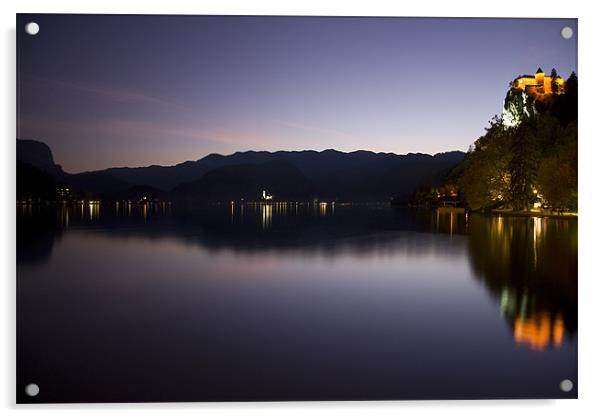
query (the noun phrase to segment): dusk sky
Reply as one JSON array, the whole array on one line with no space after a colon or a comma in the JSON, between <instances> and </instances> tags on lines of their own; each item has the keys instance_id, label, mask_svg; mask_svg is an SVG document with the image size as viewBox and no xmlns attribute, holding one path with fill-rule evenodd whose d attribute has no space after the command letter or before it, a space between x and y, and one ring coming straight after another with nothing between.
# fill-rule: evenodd
<instances>
[{"instance_id":1,"label":"dusk sky","mask_svg":"<svg viewBox=\"0 0 602 418\"><path fill-rule=\"evenodd\" d=\"M18 19L18 138L42 140L52 148L55 160L69 173L118 166L171 165L215 152L223 154L249 150L322 150L332 148L343 151L366 150L404 154L410 152L434 153L452 150L464 150L483 133L489 119L501 112L509 81L521 74L532 74L539 66L548 74L553 67L565 78L577 67L577 20L509 19L351 18L285 17L145 16L20 15ZM22 29L29 20L40 24L40 32L35 36L26 35ZM572 27L576 35L568 41L562 38L559 31L565 26Z\"/></svg>"}]
</instances>

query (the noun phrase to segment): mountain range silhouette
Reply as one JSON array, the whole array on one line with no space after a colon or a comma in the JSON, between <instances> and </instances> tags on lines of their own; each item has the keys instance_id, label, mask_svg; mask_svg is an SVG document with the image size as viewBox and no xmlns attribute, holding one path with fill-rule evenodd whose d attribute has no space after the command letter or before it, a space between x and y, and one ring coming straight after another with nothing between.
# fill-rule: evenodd
<instances>
[{"instance_id":1,"label":"mountain range silhouette","mask_svg":"<svg viewBox=\"0 0 602 418\"><path fill-rule=\"evenodd\" d=\"M194 161L187 161L173 166L121 167L73 174L65 172L54 160L50 147L41 141L17 139L18 196L30 193L27 189L42 183L66 185L77 191L109 199L128 198L143 194L158 198L210 201L258 198L263 190L267 190L276 199L309 199L316 198L349 201L387 200L393 197L406 197L419 187L438 184L465 156L464 152L454 151L431 155L418 153L402 155L367 151L343 152L330 149L322 151L253 151L239 152L229 155L211 154Z\"/></svg>"}]
</instances>

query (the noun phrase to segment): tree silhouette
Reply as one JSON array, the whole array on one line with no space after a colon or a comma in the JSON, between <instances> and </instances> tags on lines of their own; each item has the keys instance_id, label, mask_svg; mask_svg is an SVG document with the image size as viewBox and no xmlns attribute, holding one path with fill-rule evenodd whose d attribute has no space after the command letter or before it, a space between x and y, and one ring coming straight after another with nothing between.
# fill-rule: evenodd
<instances>
[{"instance_id":1,"label":"tree silhouette","mask_svg":"<svg viewBox=\"0 0 602 418\"><path fill-rule=\"evenodd\" d=\"M510 177L510 201L514 210L528 210L531 206L534 200L535 196L533 192L538 166L538 157L537 141L531 119L520 125L512 139L511 146L512 156L509 163Z\"/></svg>"},{"instance_id":2,"label":"tree silhouette","mask_svg":"<svg viewBox=\"0 0 602 418\"><path fill-rule=\"evenodd\" d=\"M557 79L558 77L557 72L555 68L553 68L551 72L551 88L553 93L556 94L558 93L558 84Z\"/></svg>"}]
</instances>

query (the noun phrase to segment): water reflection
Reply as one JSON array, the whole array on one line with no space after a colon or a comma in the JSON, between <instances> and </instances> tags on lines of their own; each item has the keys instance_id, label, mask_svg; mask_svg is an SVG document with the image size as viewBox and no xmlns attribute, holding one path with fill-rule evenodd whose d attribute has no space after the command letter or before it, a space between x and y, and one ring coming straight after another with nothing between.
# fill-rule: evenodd
<instances>
[{"instance_id":1,"label":"water reflection","mask_svg":"<svg viewBox=\"0 0 602 418\"><path fill-rule=\"evenodd\" d=\"M89 219L91 220L95 220L99 218L99 208L100 202L96 201L90 201L88 204L89 215Z\"/></svg>"},{"instance_id":2,"label":"water reflection","mask_svg":"<svg viewBox=\"0 0 602 418\"><path fill-rule=\"evenodd\" d=\"M265 399L267 393L275 399L346 399L396 397L574 396L557 392L559 379L576 379L577 292L577 221L483 216L447 209L436 211L401 209L375 205L352 206L315 203L253 204L232 201L222 206L182 208L156 202L109 204L58 207L18 207L19 352L18 381L39 381L56 389L57 400L126 400L124 392L140 400ZM48 363L37 361L40 346L44 346ZM94 386L116 381L99 395ZM86 364L83 380L80 365Z\"/></svg>"},{"instance_id":3,"label":"water reflection","mask_svg":"<svg viewBox=\"0 0 602 418\"><path fill-rule=\"evenodd\" d=\"M513 328L513 334L516 342L538 350L561 346L566 331L572 334L577 330L577 224L575 220L545 218L527 218L471 216L469 230L469 250L471 264L478 277L485 281L490 292L499 300L501 311Z\"/></svg>"},{"instance_id":4,"label":"water reflection","mask_svg":"<svg viewBox=\"0 0 602 418\"><path fill-rule=\"evenodd\" d=\"M516 318L514 324L514 338L517 343L528 345L532 349L538 351L542 351L552 344L555 348L559 348L562 344L565 330L562 314L558 313L553 319L549 312L536 312L533 316L521 317Z\"/></svg>"},{"instance_id":5,"label":"water reflection","mask_svg":"<svg viewBox=\"0 0 602 418\"><path fill-rule=\"evenodd\" d=\"M69 226L69 218L71 210L67 204L68 203L63 203L58 209L58 211L59 225L63 227L68 228Z\"/></svg>"},{"instance_id":6,"label":"water reflection","mask_svg":"<svg viewBox=\"0 0 602 418\"><path fill-rule=\"evenodd\" d=\"M270 204L261 204L260 207L261 211L262 223L262 229L267 230L265 229L269 229L272 225L272 218L273 206Z\"/></svg>"},{"instance_id":7,"label":"water reflection","mask_svg":"<svg viewBox=\"0 0 602 418\"><path fill-rule=\"evenodd\" d=\"M18 206L18 261L24 262L48 260L55 239L61 238L61 231L72 226L83 227L90 223L102 227L94 232L113 236L132 235L155 237L170 236L191 244L214 250L227 249L248 253L265 251L288 252L293 251L310 256L318 252L333 257L351 252L358 256L402 251L417 255L429 250L434 241L398 233L402 231L431 232L468 238L459 245L444 245L439 241L437 251L460 257L465 241L468 249L468 258L477 278L483 281L496 300L510 327L517 343L532 342L527 345L535 349L558 346L560 344L544 344L546 334L552 336L550 341L560 341L554 335L574 334L577 327L577 226L576 220L470 215L453 207L433 211L394 210L379 206L338 206L336 214L334 203L230 203L225 211L222 207L173 211L167 202L137 204L130 202L115 203L115 211L110 211L97 201L73 206L64 204L56 207Z\"/></svg>"},{"instance_id":8,"label":"water reflection","mask_svg":"<svg viewBox=\"0 0 602 418\"><path fill-rule=\"evenodd\" d=\"M437 232L446 232L452 235L460 233L462 234L466 233L466 228L468 224L468 213L463 209L451 207L442 207L435 210L436 215L435 220Z\"/></svg>"}]
</instances>

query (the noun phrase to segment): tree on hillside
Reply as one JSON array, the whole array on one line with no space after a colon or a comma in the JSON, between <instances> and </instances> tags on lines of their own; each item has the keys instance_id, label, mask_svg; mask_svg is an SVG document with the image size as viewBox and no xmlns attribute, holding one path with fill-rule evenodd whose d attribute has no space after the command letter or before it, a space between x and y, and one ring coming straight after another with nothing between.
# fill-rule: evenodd
<instances>
[{"instance_id":1,"label":"tree on hillside","mask_svg":"<svg viewBox=\"0 0 602 418\"><path fill-rule=\"evenodd\" d=\"M572 72L565 84L565 94L567 94L570 96L577 96L578 84L578 80L575 72Z\"/></svg>"},{"instance_id":2,"label":"tree on hillside","mask_svg":"<svg viewBox=\"0 0 602 418\"><path fill-rule=\"evenodd\" d=\"M566 126L571 123L577 121L578 103L578 82L577 77L574 72L573 72L569 78L565 82L564 94L554 95L552 103L550 107L550 113L559 121L562 126Z\"/></svg>"},{"instance_id":3,"label":"tree on hillside","mask_svg":"<svg viewBox=\"0 0 602 418\"><path fill-rule=\"evenodd\" d=\"M467 157L466 164L458 181L460 186L461 192L469 207L473 209L485 208L501 203L508 197L510 181L509 172L511 129L506 129L500 118L496 117L491 122L486 134L476 141L474 149Z\"/></svg>"},{"instance_id":4,"label":"tree on hillside","mask_svg":"<svg viewBox=\"0 0 602 418\"><path fill-rule=\"evenodd\" d=\"M557 80L558 76L557 72L555 68L553 68L551 72L551 89L554 94L558 93L558 85Z\"/></svg>"},{"instance_id":5,"label":"tree on hillside","mask_svg":"<svg viewBox=\"0 0 602 418\"><path fill-rule=\"evenodd\" d=\"M543 197L545 202L552 208L556 210L577 209L577 173L578 169L577 160L577 132L575 124L571 124L566 128L561 130L561 137L556 146L549 154L542 159L539 167L537 179L537 188Z\"/></svg>"},{"instance_id":6,"label":"tree on hillside","mask_svg":"<svg viewBox=\"0 0 602 418\"><path fill-rule=\"evenodd\" d=\"M528 210L532 205L536 197L533 192L538 168L538 156L537 139L535 134L532 120L528 120L517 127L511 141L511 151L512 155L509 162L510 180L510 202L514 210Z\"/></svg>"}]
</instances>

